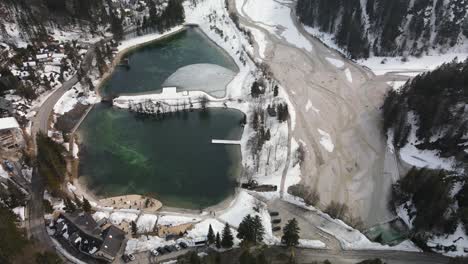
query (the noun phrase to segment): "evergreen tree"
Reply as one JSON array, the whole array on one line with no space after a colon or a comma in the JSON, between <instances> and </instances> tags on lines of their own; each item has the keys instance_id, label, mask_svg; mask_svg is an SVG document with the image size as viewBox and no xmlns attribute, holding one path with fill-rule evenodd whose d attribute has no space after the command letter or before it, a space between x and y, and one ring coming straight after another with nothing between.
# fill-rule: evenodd
<instances>
[{"instance_id":1,"label":"evergreen tree","mask_svg":"<svg viewBox=\"0 0 468 264\"><path fill-rule=\"evenodd\" d=\"M254 81L251 87L251 96L255 98L262 94L263 94L263 92L258 81Z\"/></svg>"},{"instance_id":2,"label":"evergreen tree","mask_svg":"<svg viewBox=\"0 0 468 264\"><path fill-rule=\"evenodd\" d=\"M24 248L27 244L27 240L24 233L17 227L17 223L18 219L16 215L8 208L0 204L0 263L11 263L14 256L22 252Z\"/></svg>"},{"instance_id":3,"label":"evergreen tree","mask_svg":"<svg viewBox=\"0 0 468 264\"><path fill-rule=\"evenodd\" d=\"M221 240L219 232L217 232L215 242L216 248L219 248L217 249L221 248Z\"/></svg>"},{"instance_id":4,"label":"evergreen tree","mask_svg":"<svg viewBox=\"0 0 468 264\"><path fill-rule=\"evenodd\" d=\"M287 121L288 117L289 119L289 114L288 105L286 104L278 104L277 107L277 117L278 121L282 122Z\"/></svg>"},{"instance_id":5,"label":"evergreen tree","mask_svg":"<svg viewBox=\"0 0 468 264\"><path fill-rule=\"evenodd\" d=\"M80 199L79 199L75 193L74 194L74 201L77 207L80 208L82 207L82 203Z\"/></svg>"},{"instance_id":6,"label":"evergreen tree","mask_svg":"<svg viewBox=\"0 0 468 264\"><path fill-rule=\"evenodd\" d=\"M233 239L234 239L229 225L230 224L226 223L224 228L223 231L222 235L221 246L224 248L231 248L233 245L234 244Z\"/></svg>"},{"instance_id":7,"label":"evergreen tree","mask_svg":"<svg viewBox=\"0 0 468 264\"><path fill-rule=\"evenodd\" d=\"M289 247L297 246L299 243L299 232L300 230L298 226L297 220L294 218L288 221L288 222L283 229L283 235L281 239L283 244L284 244Z\"/></svg>"},{"instance_id":8,"label":"evergreen tree","mask_svg":"<svg viewBox=\"0 0 468 264\"><path fill-rule=\"evenodd\" d=\"M109 7L109 13L111 25L111 30L114 36L114 39L119 40L121 40L123 37L124 32L123 29L122 21L116 14L112 8L113 5L112 4L111 0L107 0L107 3Z\"/></svg>"},{"instance_id":9,"label":"evergreen tree","mask_svg":"<svg viewBox=\"0 0 468 264\"><path fill-rule=\"evenodd\" d=\"M279 90L278 85L275 85L274 90L274 97L277 97L279 93Z\"/></svg>"},{"instance_id":10,"label":"evergreen tree","mask_svg":"<svg viewBox=\"0 0 468 264\"><path fill-rule=\"evenodd\" d=\"M88 212L88 213L91 212L92 208L91 204L89 202L86 198L83 197L83 202L82 207L83 211Z\"/></svg>"},{"instance_id":11,"label":"evergreen tree","mask_svg":"<svg viewBox=\"0 0 468 264\"><path fill-rule=\"evenodd\" d=\"M71 213L75 212L77 208L76 209L76 205L69 199L71 198L66 197L64 201L65 207L65 211L69 213Z\"/></svg>"},{"instance_id":12,"label":"evergreen tree","mask_svg":"<svg viewBox=\"0 0 468 264\"><path fill-rule=\"evenodd\" d=\"M66 164L65 159L63 154L65 150L63 146L57 143L44 134L41 133L37 135L37 139L36 141L38 146L37 165L38 169L37 172L40 176L45 179L48 189L53 192L58 191L65 178L64 176L66 173Z\"/></svg>"},{"instance_id":13,"label":"evergreen tree","mask_svg":"<svg viewBox=\"0 0 468 264\"><path fill-rule=\"evenodd\" d=\"M133 221L131 223L131 230L133 235L137 235L138 230L137 227L136 223Z\"/></svg>"},{"instance_id":14,"label":"evergreen tree","mask_svg":"<svg viewBox=\"0 0 468 264\"><path fill-rule=\"evenodd\" d=\"M257 131L260 125L259 122L260 124L259 116L257 112L255 111L254 111L251 124L252 124L252 128L256 131Z\"/></svg>"},{"instance_id":15,"label":"evergreen tree","mask_svg":"<svg viewBox=\"0 0 468 264\"><path fill-rule=\"evenodd\" d=\"M261 218L257 215L255 217L251 217L251 215L247 215L247 217L246 215L240 224L239 224L237 237L247 243L253 243L255 244L263 241L263 237L265 232L263 226L261 222Z\"/></svg>"},{"instance_id":16,"label":"evergreen tree","mask_svg":"<svg viewBox=\"0 0 468 264\"><path fill-rule=\"evenodd\" d=\"M208 244L210 245L214 243L215 243L215 235L211 225L210 223L208 232L207 236Z\"/></svg>"},{"instance_id":17,"label":"evergreen tree","mask_svg":"<svg viewBox=\"0 0 468 264\"><path fill-rule=\"evenodd\" d=\"M264 238L265 231L263 226L262 223L261 217L258 215L256 215L253 219L253 227L255 238L255 242L258 243L262 242Z\"/></svg>"}]
</instances>

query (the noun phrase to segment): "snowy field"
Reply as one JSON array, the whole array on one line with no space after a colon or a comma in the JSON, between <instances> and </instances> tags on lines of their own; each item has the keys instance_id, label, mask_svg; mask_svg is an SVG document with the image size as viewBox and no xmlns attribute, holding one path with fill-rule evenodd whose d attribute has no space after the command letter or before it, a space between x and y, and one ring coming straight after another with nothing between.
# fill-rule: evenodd
<instances>
[{"instance_id":1,"label":"snowy field","mask_svg":"<svg viewBox=\"0 0 468 264\"><path fill-rule=\"evenodd\" d=\"M416 145L419 143L416 136L416 122L414 113L409 113L408 120L411 124L411 131L408 137L408 143L404 147L400 148L399 153L400 158L404 161L410 165L415 166L421 168L426 167L432 169L444 169L450 171L456 170L456 162L454 157L448 158L444 158L440 157L438 152L433 150L422 150L417 148ZM389 145L390 149L394 149L393 144L392 146L393 133L388 133L388 140L387 144Z\"/></svg>"}]
</instances>

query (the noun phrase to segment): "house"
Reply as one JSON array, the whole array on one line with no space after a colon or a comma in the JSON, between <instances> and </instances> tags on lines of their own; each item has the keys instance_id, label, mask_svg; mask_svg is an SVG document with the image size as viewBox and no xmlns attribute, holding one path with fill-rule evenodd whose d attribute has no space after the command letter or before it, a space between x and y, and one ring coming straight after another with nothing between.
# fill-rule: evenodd
<instances>
[{"instance_id":1,"label":"house","mask_svg":"<svg viewBox=\"0 0 468 264\"><path fill-rule=\"evenodd\" d=\"M125 239L125 232L113 225L111 225L103 231L103 236L104 240L99 250L94 254L97 258L101 258L101 259L113 261L120 250L122 243Z\"/></svg>"},{"instance_id":2,"label":"house","mask_svg":"<svg viewBox=\"0 0 468 264\"><path fill-rule=\"evenodd\" d=\"M61 239L65 239L66 241L80 252L91 257L109 262L114 261L122 246L125 239L125 232L115 226L104 223L97 223L90 214L83 212L78 213L61 213L55 222L56 236Z\"/></svg>"},{"instance_id":3,"label":"house","mask_svg":"<svg viewBox=\"0 0 468 264\"><path fill-rule=\"evenodd\" d=\"M46 52L45 54L37 54L36 56L36 60L40 62L44 62L49 60L49 56Z\"/></svg>"},{"instance_id":4,"label":"house","mask_svg":"<svg viewBox=\"0 0 468 264\"><path fill-rule=\"evenodd\" d=\"M5 118L0 118L0 150L7 151L15 151L19 148L23 147L24 143L24 137L23 139L22 131L18 123L14 117L7 117Z\"/></svg>"}]
</instances>

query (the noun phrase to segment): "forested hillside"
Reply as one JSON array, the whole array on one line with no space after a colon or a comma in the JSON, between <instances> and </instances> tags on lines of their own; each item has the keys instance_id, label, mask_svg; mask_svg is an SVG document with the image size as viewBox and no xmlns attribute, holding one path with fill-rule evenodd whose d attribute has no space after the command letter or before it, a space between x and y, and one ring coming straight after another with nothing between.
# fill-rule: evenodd
<instances>
[{"instance_id":1,"label":"forested hillside","mask_svg":"<svg viewBox=\"0 0 468 264\"><path fill-rule=\"evenodd\" d=\"M416 129L417 142L413 142L418 149L434 150L439 152L440 157L454 157L459 163L468 164L468 122L468 61L463 62L453 62L445 64L433 71L425 73L416 77L411 81L404 85L400 91L390 91L386 98L383 106L384 122L384 130L393 132L393 143L396 148L403 148L408 142L408 138L412 129Z\"/></svg>"},{"instance_id":2,"label":"forested hillside","mask_svg":"<svg viewBox=\"0 0 468 264\"><path fill-rule=\"evenodd\" d=\"M117 39L121 37L125 29L142 31L154 26L160 32L184 21L184 11L182 5L183 0L153 0L131 1L96 0L0 0L0 41L12 44L18 44L22 42L43 41L56 30L60 32L82 32L87 34L85 38L99 36L106 31L112 32Z\"/></svg>"},{"instance_id":3,"label":"forested hillside","mask_svg":"<svg viewBox=\"0 0 468 264\"><path fill-rule=\"evenodd\" d=\"M413 237L420 247L440 252L456 251L463 252L463 247L460 243L468 238L468 96L468 60L464 62L455 61L443 65L435 70L418 76L407 83L399 91L391 90L387 96L383 106L384 130L389 138L389 145L393 145L400 155L401 159L413 165L408 160L414 161L424 168L413 168L393 186L390 206L411 228Z\"/></svg>"},{"instance_id":4,"label":"forested hillside","mask_svg":"<svg viewBox=\"0 0 468 264\"><path fill-rule=\"evenodd\" d=\"M27 41L33 39L39 39L45 37L48 33L46 27L59 27L72 24L95 27L100 24L107 22L108 16L102 0L0 0L0 31L3 41L11 41L15 38L20 38Z\"/></svg>"},{"instance_id":5,"label":"forested hillside","mask_svg":"<svg viewBox=\"0 0 468 264\"><path fill-rule=\"evenodd\" d=\"M432 1L422 0L298 0L296 12L301 22L309 26L315 27L324 32L333 34L338 45L346 50L352 58L364 58L370 55L382 56L411 55L419 56L433 50L437 52L445 52L450 49L467 49L462 47L468 37L468 1L462 0L438 0Z\"/></svg>"}]
</instances>

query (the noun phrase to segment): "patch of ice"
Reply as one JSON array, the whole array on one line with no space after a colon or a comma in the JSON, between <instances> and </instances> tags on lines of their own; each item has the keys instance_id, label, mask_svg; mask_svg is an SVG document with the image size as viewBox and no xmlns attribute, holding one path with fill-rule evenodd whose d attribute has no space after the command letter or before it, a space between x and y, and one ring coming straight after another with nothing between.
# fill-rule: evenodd
<instances>
[{"instance_id":1,"label":"patch of ice","mask_svg":"<svg viewBox=\"0 0 468 264\"><path fill-rule=\"evenodd\" d=\"M334 58L326 57L326 60L336 67L338 68L342 68L345 65L343 61L341 60L336 59Z\"/></svg>"},{"instance_id":2,"label":"patch of ice","mask_svg":"<svg viewBox=\"0 0 468 264\"><path fill-rule=\"evenodd\" d=\"M346 68L345 72L346 78L348 81L348 82L352 83L353 81L352 74L349 68Z\"/></svg>"},{"instance_id":3,"label":"patch of ice","mask_svg":"<svg viewBox=\"0 0 468 264\"><path fill-rule=\"evenodd\" d=\"M317 129L319 133L321 136L320 140L320 144L329 152L333 152L334 148L334 145L330 135L326 132L320 129Z\"/></svg>"},{"instance_id":4,"label":"patch of ice","mask_svg":"<svg viewBox=\"0 0 468 264\"><path fill-rule=\"evenodd\" d=\"M307 102L306 106L305 107L306 112L307 112L311 109L317 113L321 112L320 111L319 109L315 108L310 100L310 98Z\"/></svg>"}]
</instances>

